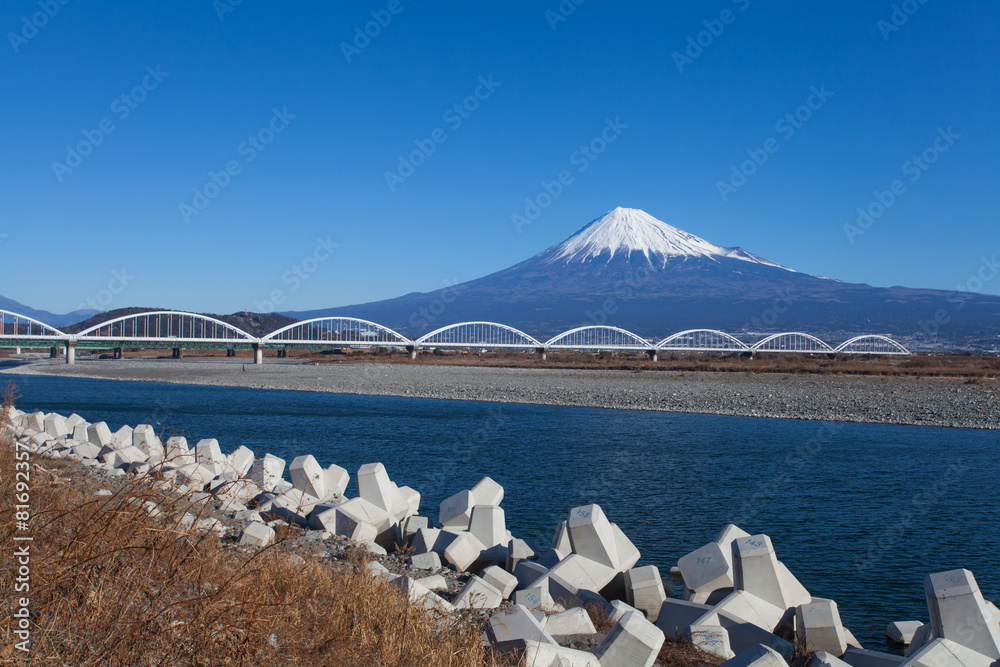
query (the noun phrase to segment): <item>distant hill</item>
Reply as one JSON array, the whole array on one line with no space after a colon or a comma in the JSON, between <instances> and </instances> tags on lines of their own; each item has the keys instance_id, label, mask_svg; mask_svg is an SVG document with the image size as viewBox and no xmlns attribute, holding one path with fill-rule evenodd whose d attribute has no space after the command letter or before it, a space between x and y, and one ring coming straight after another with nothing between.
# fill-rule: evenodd
<instances>
[{"instance_id":1,"label":"distant hill","mask_svg":"<svg viewBox=\"0 0 1000 667\"><path fill-rule=\"evenodd\" d=\"M220 315L205 313L201 314L214 318L241 329L256 337L262 337L278 329L298 321L294 318L278 314L265 314L240 311L229 315ZM78 333L98 324L121 317L139 313L169 310L164 308L155 308L133 307L117 309L97 314L84 321L67 326L61 330L67 333Z\"/></svg>"},{"instance_id":2,"label":"distant hill","mask_svg":"<svg viewBox=\"0 0 1000 667\"><path fill-rule=\"evenodd\" d=\"M42 310L37 310L16 301L0 295L0 309L9 311L23 315L60 329L91 317L99 312L91 309L79 310L61 315Z\"/></svg>"}]
</instances>

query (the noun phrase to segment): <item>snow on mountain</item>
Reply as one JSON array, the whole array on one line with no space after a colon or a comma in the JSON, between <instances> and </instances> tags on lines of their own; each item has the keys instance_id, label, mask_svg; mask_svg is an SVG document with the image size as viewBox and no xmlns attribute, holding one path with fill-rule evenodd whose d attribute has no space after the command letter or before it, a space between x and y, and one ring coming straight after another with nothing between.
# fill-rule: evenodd
<instances>
[{"instance_id":1,"label":"snow on mountain","mask_svg":"<svg viewBox=\"0 0 1000 667\"><path fill-rule=\"evenodd\" d=\"M629 257L634 253L642 253L652 266L655 260L665 267L670 258L693 257L713 259L724 257L783 268L779 265L747 252L741 248L727 248L713 244L701 238L663 222L639 209L616 207L543 253L553 263L564 259L566 263L596 259L606 254L608 262L619 253Z\"/></svg>"}]
</instances>

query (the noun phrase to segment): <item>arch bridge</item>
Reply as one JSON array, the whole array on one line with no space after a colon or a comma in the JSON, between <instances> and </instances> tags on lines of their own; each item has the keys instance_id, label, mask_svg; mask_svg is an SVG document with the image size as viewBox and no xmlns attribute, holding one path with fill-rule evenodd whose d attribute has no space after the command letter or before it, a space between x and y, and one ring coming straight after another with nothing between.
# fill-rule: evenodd
<instances>
[{"instance_id":1,"label":"arch bridge","mask_svg":"<svg viewBox=\"0 0 1000 667\"><path fill-rule=\"evenodd\" d=\"M544 341L506 324L486 321L464 322L443 326L413 340L386 326L363 319L348 317L322 317L294 323L261 337L210 316L180 311L149 311L118 317L95 325L75 334L69 334L35 319L6 310L0 310L0 347L20 349L64 347L67 363L74 364L76 348L113 349L119 357L125 348L170 348L178 358L184 348L225 349L230 357L242 349L253 350L255 363L262 363L264 349L276 350L283 357L291 349L382 348L406 349L414 359L420 349L511 350L535 351L544 357L548 350L571 350L645 353L655 361L659 352L776 353L870 355L911 355L902 344L883 334L858 335L834 347L816 336L802 332L775 333L751 343L725 332L712 329L691 329L672 334L655 342L618 327L602 325L579 326Z\"/></svg>"}]
</instances>

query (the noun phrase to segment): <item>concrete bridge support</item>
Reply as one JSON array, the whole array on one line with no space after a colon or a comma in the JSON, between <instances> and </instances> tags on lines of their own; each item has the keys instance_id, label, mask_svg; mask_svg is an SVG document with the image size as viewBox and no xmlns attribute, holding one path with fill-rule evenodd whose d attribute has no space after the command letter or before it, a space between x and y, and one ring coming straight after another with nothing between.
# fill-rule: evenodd
<instances>
[{"instance_id":1,"label":"concrete bridge support","mask_svg":"<svg viewBox=\"0 0 1000 667\"><path fill-rule=\"evenodd\" d=\"M65 343L65 347L66 365L75 365L75 341L67 340Z\"/></svg>"},{"instance_id":2,"label":"concrete bridge support","mask_svg":"<svg viewBox=\"0 0 1000 667\"><path fill-rule=\"evenodd\" d=\"M16 348L15 349L15 354L18 355L22 354L22 348L18 347Z\"/></svg>"},{"instance_id":3,"label":"concrete bridge support","mask_svg":"<svg viewBox=\"0 0 1000 667\"><path fill-rule=\"evenodd\" d=\"M418 347L414 345L411 345L406 347L406 348L410 355L410 360L416 360L418 352Z\"/></svg>"},{"instance_id":4,"label":"concrete bridge support","mask_svg":"<svg viewBox=\"0 0 1000 667\"><path fill-rule=\"evenodd\" d=\"M263 347L258 343L253 343L254 359L254 363L258 365L263 364Z\"/></svg>"},{"instance_id":5,"label":"concrete bridge support","mask_svg":"<svg viewBox=\"0 0 1000 667\"><path fill-rule=\"evenodd\" d=\"M650 361L655 362L658 360L657 354L657 350L649 350L647 352Z\"/></svg>"},{"instance_id":6,"label":"concrete bridge support","mask_svg":"<svg viewBox=\"0 0 1000 667\"><path fill-rule=\"evenodd\" d=\"M172 356L171 358L177 359L181 359L182 357L182 349L180 348L173 348L172 351Z\"/></svg>"},{"instance_id":7,"label":"concrete bridge support","mask_svg":"<svg viewBox=\"0 0 1000 667\"><path fill-rule=\"evenodd\" d=\"M56 358L59 356L59 352L57 348L57 347L54 346L50 348L50 358Z\"/></svg>"},{"instance_id":8,"label":"concrete bridge support","mask_svg":"<svg viewBox=\"0 0 1000 667\"><path fill-rule=\"evenodd\" d=\"M547 349L543 347L535 349L537 354L538 354L540 359L543 361L547 360Z\"/></svg>"}]
</instances>

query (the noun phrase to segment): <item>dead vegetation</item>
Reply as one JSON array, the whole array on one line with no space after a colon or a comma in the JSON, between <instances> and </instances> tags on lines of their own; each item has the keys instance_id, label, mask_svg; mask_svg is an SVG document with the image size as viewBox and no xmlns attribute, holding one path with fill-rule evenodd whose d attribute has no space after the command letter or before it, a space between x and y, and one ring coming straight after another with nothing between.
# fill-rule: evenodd
<instances>
[{"instance_id":1,"label":"dead vegetation","mask_svg":"<svg viewBox=\"0 0 1000 667\"><path fill-rule=\"evenodd\" d=\"M291 555L274 546L252 554L221 541L210 532L196 533L179 517L194 512L188 496L165 497L151 482L125 481L110 496L97 494L91 474L72 463L45 461L43 468L31 461L31 529L30 593L14 591L16 564L8 554L0 567L0 664L99 666L207 665L388 665L495 666L503 664L481 645L479 625L465 620L444 619L407 603L402 593L377 581L365 572L366 555L355 554L340 568ZM5 545L15 544L14 453L10 432L4 432L0 446L0 528ZM31 653L16 650L14 611L19 597L30 596Z\"/></svg>"}]
</instances>

